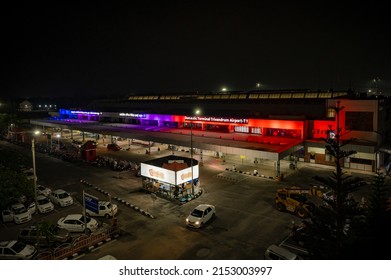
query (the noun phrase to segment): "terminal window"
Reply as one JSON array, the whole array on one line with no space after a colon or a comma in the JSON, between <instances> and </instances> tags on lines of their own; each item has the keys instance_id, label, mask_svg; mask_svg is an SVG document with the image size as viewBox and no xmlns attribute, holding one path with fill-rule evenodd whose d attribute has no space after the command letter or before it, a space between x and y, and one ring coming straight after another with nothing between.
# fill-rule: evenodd
<instances>
[{"instance_id":1,"label":"terminal window","mask_svg":"<svg viewBox=\"0 0 391 280\"><path fill-rule=\"evenodd\" d=\"M367 131L373 131L373 112L346 112L345 115L345 128L346 130Z\"/></svg>"}]
</instances>

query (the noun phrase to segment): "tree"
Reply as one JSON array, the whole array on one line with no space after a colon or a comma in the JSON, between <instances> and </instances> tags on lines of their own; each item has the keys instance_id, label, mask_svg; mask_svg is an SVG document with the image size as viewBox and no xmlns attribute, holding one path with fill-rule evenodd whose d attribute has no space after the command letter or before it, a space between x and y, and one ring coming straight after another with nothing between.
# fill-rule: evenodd
<instances>
[{"instance_id":1,"label":"tree","mask_svg":"<svg viewBox=\"0 0 391 280\"><path fill-rule=\"evenodd\" d=\"M368 202L368 206L365 217L365 224L363 225L361 237L362 251L364 256L370 256L376 248L382 248L386 251L391 251L391 246L389 241L389 237L391 230L391 206L389 201L390 197L390 186L387 185L383 174L377 172L377 174L374 178L372 185L371 193ZM389 256L376 255L377 259L382 258L389 259Z\"/></svg>"},{"instance_id":2,"label":"tree","mask_svg":"<svg viewBox=\"0 0 391 280\"><path fill-rule=\"evenodd\" d=\"M311 222L307 223L306 235L303 238L304 243L312 259L351 259L350 249L352 242L355 243L355 233L351 226L353 224L360 223L356 220L361 220L362 215L357 203L352 198L351 194L358 190L359 186L358 182L362 180L361 178L353 177L346 174L342 169L342 165L344 158L353 155L356 151L345 150L342 148L353 141L351 140L341 142L341 129L339 123L339 112L345 108L338 101L335 107L332 108L336 111L337 126L336 133L334 138L323 139L326 143L326 150L334 159L336 170L327 178L316 176L315 178L334 191L333 199L329 200L324 199L324 205L315 208L311 215Z\"/></svg>"},{"instance_id":3,"label":"tree","mask_svg":"<svg viewBox=\"0 0 391 280\"><path fill-rule=\"evenodd\" d=\"M0 198L1 196L0 204L0 210L6 209L20 197L24 195L28 198L34 198L34 188L33 181L27 179L26 175L18 171L20 162L24 160L13 150L2 149L1 153L0 162Z\"/></svg>"},{"instance_id":4,"label":"tree","mask_svg":"<svg viewBox=\"0 0 391 280\"><path fill-rule=\"evenodd\" d=\"M24 195L29 198L32 198L34 195L34 189L32 180L28 180L24 174L10 169L0 164L0 197L2 198L0 201L0 209L6 209L20 197Z\"/></svg>"}]
</instances>

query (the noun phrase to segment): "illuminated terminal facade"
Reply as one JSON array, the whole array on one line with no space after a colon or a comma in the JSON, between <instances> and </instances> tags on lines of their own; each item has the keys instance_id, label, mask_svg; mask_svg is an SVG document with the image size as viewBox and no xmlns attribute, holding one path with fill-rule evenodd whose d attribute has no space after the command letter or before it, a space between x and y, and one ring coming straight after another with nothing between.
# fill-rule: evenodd
<instances>
[{"instance_id":1,"label":"illuminated terminal facade","mask_svg":"<svg viewBox=\"0 0 391 280\"><path fill-rule=\"evenodd\" d=\"M96 100L81 110L61 109L57 120L43 120L31 122L40 125L79 130L180 146L189 147L189 135L193 146L199 153L215 155L221 157L228 155L254 163L264 160L270 160L275 162L277 176L279 176L281 161L288 162L294 158L299 161L330 165L334 164L334 158L326 152L324 139L335 137L338 124L342 141L350 139L351 143L342 148L358 152L345 160L343 167L374 172L388 165L389 159L388 136L391 130L389 123L391 118L390 103L388 99L374 96L359 96L351 92L314 92L307 90L282 90L284 91L227 92L203 94L193 93L130 96L127 100ZM341 109L337 115L335 108L338 104Z\"/></svg>"}]
</instances>

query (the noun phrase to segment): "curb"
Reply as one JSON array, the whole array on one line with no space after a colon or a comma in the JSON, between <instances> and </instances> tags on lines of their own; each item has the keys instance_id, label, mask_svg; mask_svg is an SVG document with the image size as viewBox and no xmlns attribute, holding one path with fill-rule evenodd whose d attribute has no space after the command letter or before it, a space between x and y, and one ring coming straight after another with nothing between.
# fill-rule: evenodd
<instances>
[{"instance_id":1,"label":"curb","mask_svg":"<svg viewBox=\"0 0 391 280\"><path fill-rule=\"evenodd\" d=\"M116 197L112 197L112 198L121 203L146 216L152 219L155 219L155 216L146 211L145 211L137 206L134 205L123 199ZM106 191L100 188L95 186L94 189L106 195L108 195L110 194ZM90 186L92 187L93 185L83 180L80 180L80 182L88 186Z\"/></svg>"},{"instance_id":2,"label":"curb","mask_svg":"<svg viewBox=\"0 0 391 280\"><path fill-rule=\"evenodd\" d=\"M258 174L253 174L250 172L238 171L240 170L226 168L226 169L224 170L229 171L242 174L256 177L264 178L274 180L275 180L277 179L272 176L267 176L262 174L256 173Z\"/></svg>"},{"instance_id":3,"label":"curb","mask_svg":"<svg viewBox=\"0 0 391 280\"><path fill-rule=\"evenodd\" d=\"M96 244L87 248L86 250L89 252L90 252L95 249L103 245L104 244L109 242L113 240L112 238L108 238L102 241ZM75 253L71 256L63 259L64 260L72 260L86 253L85 251L81 252ZM117 238L116 235L115 238Z\"/></svg>"}]
</instances>

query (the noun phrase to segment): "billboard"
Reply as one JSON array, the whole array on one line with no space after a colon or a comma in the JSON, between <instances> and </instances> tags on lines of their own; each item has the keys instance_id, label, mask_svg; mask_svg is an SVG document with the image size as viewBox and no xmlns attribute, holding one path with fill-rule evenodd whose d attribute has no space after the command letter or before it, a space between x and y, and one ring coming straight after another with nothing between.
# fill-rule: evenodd
<instances>
[{"instance_id":1,"label":"billboard","mask_svg":"<svg viewBox=\"0 0 391 280\"><path fill-rule=\"evenodd\" d=\"M141 162L141 176L142 176L158 180L159 181L168 183L173 185L177 185L181 184L185 182L191 181L192 177L191 171L191 167L177 171L177 172L147 164ZM197 179L199 176L199 165L193 165L193 179Z\"/></svg>"},{"instance_id":2,"label":"billboard","mask_svg":"<svg viewBox=\"0 0 391 280\"><path fill-rule=\"evenodd\" d=\"M141 163L141 176L142 176L158 180L159 181L164 182L175 185L175 173L174 171L165 169L151 165L143 163Z\"/></svg>"},{"instance_id":3,"label":"billboard","mask_svg":"<svg viewBox=\"0 0 391 280\"><path fill-rule=\"evenodd\" d=\"M99 199L96 197L91 195L84 192L84 200L85 208L97 214L99 214Z\"/></svg>"},{"instance_id":4,"label":"billboard","mask_svg":"<svg viewBox=\"0 0 391 280\"><path fill-rule=\"evenodd\" d=\"M181 170L180 169L177 173L176 184L177 185L190 181L191 181L192 177L193 179L197 179L199 176L199 165L194 165L193 168L193 175L191 172L191 167Z\"/></svg>"}]
</instances>

